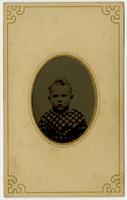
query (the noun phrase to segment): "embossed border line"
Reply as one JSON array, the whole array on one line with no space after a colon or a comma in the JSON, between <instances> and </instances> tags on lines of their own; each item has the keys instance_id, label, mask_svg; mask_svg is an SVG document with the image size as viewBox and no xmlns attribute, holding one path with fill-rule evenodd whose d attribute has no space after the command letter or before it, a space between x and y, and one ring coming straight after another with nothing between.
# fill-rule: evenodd
<instances>
[{"instance_id":1,"label":"embossed border line","mask_svg":"<svg viewBox=\"0 0 127 200\"><path fill-rule=\"evenodd\" d=\"M77 194L87 194L90 196L89 194L95 194L99 193L101 196L112 195L110 194L120 193L120 167L121 169L120 162L120 134L120 127L121 123L120 114L120 104L121 106L120 97L120 82L121 84L120 75L121 77L120 70L120 21L119 23L120 17L120 6L117 5L117 6L113 4L113 6L109 5L104 6L100 5L96 5L90 6L86 5L71 5L67 4L69 5L59 5L55 6L51 5L47 5L42 6L38 5L31 6L33 5L25 6L14 6L9 5L5 8L7 8L7 13L6 17L7 17L6 23L7 27L7 164L8 184L8 194L18 193L27 194L65 194ZM16 22L16 18L19 14L19 16L23 15L28 8L74 8L72 7L78 8L76 7L85 8L100 8L101 12L106 16L104 17L108 16L110 21L114 24L118 26L118 65L119 83L118 81L119 87L119 95L118 99L119 103L119 132L118 137L119 145L118 143L119 149L119 156L118 154L119 160L119 168L118 173L113 175L110 180L111 180L110 183L105 183L100 191L88 191L82 192L84 191L56 192L31 192L27 191L25 185L23 184L19 184L15 175L11 175L9 172L9 94L9 83L8 76L9 78L8 67L8 57L9 53L8 49L9 33L9 28L10 24L14 24ZM116 184L113 187L112 184Z\"/></svg>"}]
</instances>

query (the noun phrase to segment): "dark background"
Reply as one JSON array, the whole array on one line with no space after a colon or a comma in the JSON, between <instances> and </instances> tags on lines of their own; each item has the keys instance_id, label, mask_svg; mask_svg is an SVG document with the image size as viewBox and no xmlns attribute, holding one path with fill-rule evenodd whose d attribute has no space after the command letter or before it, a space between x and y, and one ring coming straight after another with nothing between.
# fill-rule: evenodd
<instances>
[{"instance_id":1,"label":"dark background","mask_svg":"<svg viewBox=\"0 0 127 200\"><path fill-rule=\"evenodd\" d=\"M33 113L36 121L38 125L38 123L42 114L43 114L51 108L50 101L49 103L48 97L49 91L48 93L48 88L52 83L54 80L63 77L67 78L72 87L73 92L74 96L71 103L71 107L78 109L78 110L84 114L87 124L88 126L90 122L93 114L97 99L96 100L96 95L95 86L93 85L92 76L86 65L69 56L60 56L54 58L47 63L43 66L42 67L37 76L33 87L32 96L32 103Z\"/></svg>"}]
</instances>

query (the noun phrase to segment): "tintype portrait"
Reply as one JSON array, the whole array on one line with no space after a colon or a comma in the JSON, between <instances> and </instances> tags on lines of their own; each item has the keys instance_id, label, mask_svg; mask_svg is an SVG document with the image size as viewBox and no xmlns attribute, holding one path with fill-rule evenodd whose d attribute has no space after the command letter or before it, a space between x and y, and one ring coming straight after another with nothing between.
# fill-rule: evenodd
<instances>
[{"instance_id":1,"label":"tintype portrait","mask_svg":"<svg viewBox=\"0 0 127 200\"><path fill-rule=\"evenodd\" d=\"M37 125L41 133L42 134L52 141L60 143L66 143L73 142L81 136L86 134L87 130L89 127L92 120L95 109L96 103L96 94L95 87L93 81L92 76L89 71L87 66L79 61L79 60L73 57L65 55L61 55L53 58L46 63L37 74L33 87L32 100L33 114Z\"/></svg>"}]
</instances>

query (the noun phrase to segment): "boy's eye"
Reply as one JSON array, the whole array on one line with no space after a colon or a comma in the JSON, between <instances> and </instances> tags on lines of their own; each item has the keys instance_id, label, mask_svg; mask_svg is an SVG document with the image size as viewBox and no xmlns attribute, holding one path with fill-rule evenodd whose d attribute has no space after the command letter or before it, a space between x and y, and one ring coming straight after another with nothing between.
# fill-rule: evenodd
<instances>
[{"instance_id":1,"label":"boy's eye","mask_svg":"<svg viewBox=\"0 0 127 200\"><path fill-rule=\"evenodd\" d=\"M60 95L63 97L67 97L67 95L65 94Z\"/></svg>"},{"instance_id":2,"label":"boy's eye","mask_svg":"<svg viewBox=\"0 0 127 200\"><path fill-rule=\"evenodd\" d=\"M56 97L54 98L58 97L58 95L54 95L51 97Z\"/></svg>"}]
</instances>

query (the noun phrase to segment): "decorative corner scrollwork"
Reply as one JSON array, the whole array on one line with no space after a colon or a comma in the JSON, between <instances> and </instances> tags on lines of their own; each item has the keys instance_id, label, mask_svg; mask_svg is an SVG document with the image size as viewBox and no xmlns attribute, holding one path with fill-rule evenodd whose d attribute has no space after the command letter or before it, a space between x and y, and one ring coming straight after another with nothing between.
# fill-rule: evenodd
<instances>
[{"instance_id":1,"label":"decorative corner scrollwork","mask_svg":"<svg viewBox=\"0 0 127 200\"><path fill-rule=\"evenodd\" d=\"M17 179L15 176L11 175L9 175L8 178L8 193L26 193L26 188L24 184L18 184Z\"/></svg>"},{"instance_id":2,"label":"decorative corner scrollwork","mask_svg":"<svg viewBox=\"0 0 127 200\"><path fill-rule=\"evenodd\" d=\"M111 179L110 183L105 183L103 187L103 192L106 193L119 193L120 191L120 176L119 175L115 175L111 177Z\"/></svg>"},{"instance_id":3,"label":"decorative corner scrollwork","mask_svg":"<svg viewBox=\"0 0 127 200\"><path fill-rule=\"evenodd\" d=\"M102 13L105 15L109 16L112 23L117 24L119 23L120 17L120 7L118 6L103 6L102 9Z\"/></svg>"},{"instance_id":4,"label":"decorative corner scrollwork","mask_svg":"<svg viewBox=\"0 0 127 200\"><path fill-rule=\"evenodd\" d=\"M10 24L17 22L16 21L17 14L18 15L23 15L25 11L25 7L23 6L8 6L7 9L7 23Z\"/></svg>"}]
</instances>

